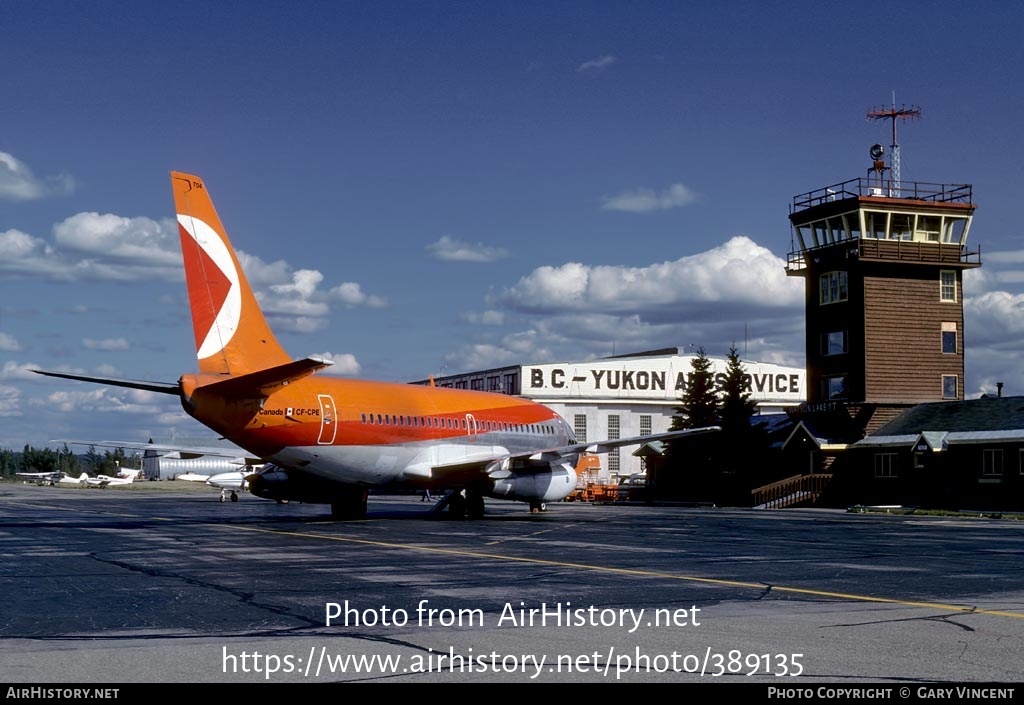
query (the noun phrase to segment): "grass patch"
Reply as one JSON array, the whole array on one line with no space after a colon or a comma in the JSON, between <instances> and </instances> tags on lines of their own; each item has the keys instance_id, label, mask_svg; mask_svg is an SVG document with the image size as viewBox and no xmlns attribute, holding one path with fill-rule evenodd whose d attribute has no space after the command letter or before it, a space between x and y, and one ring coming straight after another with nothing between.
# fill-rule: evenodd
<instances>
[{"instance_id":1,"label":"grass patch","mask_svg":"<svg viewBox=\"0 0 1024 705\"><path fill-rule=\"evenodd\" d=\"M846 510L851 513L876 514L891 514L915 516L931 516L957 518L975 518L1009 520L1024 520L1024 512L1006 511L971 510L922 509L913 507L891 506L870 506L856 505Z\"/></svg>"}]
</instances>

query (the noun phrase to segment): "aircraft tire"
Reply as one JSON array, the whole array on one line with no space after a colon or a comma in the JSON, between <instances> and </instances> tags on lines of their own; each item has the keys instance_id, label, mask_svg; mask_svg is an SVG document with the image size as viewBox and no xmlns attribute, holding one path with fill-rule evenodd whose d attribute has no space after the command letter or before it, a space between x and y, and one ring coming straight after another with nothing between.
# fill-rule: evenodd
<instances>
[{"instance_id":1,"label":"aircraft tire","mask_svg":"<svg viewBox=\"0 0 1024 705\"><path fill-rule=\"evenodd\" d=\"M336 498L331 504L331 510L332 518L336 520L356 520L365 519L367 514L367 506L368 490L357 489Z\"/></svg>"},{"instance_id":2,"label":"aircraft tire","mask_svg":"<svg viewBox=\"0 0 1024 705\"><path fill-rule=\"evenodd\" d=\"M466 514L469 519L480 519L484 517L485 513L484 498L482 494L474 491L475 492L467 492L468 496L466 499Z\"/></svg>"},{"instance_id":3,"label":"aircraft tire","mask_svg":"<svg viewBox=\"0 0 1024 705\"><path fill-rule=\"evenodd\" d=\"M468 505L466 498L462 493L454 493L451 497L448 503L448 514L450 518L457 519L461 519L466 518Z\"/></svg>"}]
</instances>

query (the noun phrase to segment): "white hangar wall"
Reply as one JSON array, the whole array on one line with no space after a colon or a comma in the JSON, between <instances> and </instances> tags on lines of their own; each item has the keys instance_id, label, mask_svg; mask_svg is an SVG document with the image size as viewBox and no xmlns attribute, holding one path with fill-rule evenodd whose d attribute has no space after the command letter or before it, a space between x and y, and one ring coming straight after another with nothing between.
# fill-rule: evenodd
<instances>
[{"instance_id":1,"label":"white hangar wall","mask_svg":"<svg viewBox=\"0 0 1024 705\"><path fill-rule=\"evenodd\" d=\"M542 403L561 415L576 431L578 437L590 441L638 436L667 431L692 371L693 356L667 353L662 351L588 361L521 365L450 376L437 380L438 385L516 394ZM806 375L803 369L764 363L743 361L749 390L760 414L783 412L784 408L798 406L806 400ZM614 482L618 477L644 471L642 459L632 456L635 447L626 447L602 457L601 481ZM728 361L723 358L710 358L711 371L719 387L724 384Z\"/></svg>"},{"instance_id":2,"label":"white hangar wall","mask_svg":"<svg viewBox=\"0 0 1024 705\"><path fill-rule=\"evenodd\" d=\"M615 358L583 362L521 366L521 395L545 404L561 415L576 431L578 437L594 440L638 436L667 431L691 375L693 355L661 355ZM757 405L757 413L778 413L805 401L805 373L802 369L755 362L743 362L751 398ZM636 447L626 447L602 457L601 480L613 483L618 477L644 471L643 460L632 455ZM725 384L727 359L710 358L711 371L719 388Z\"/></svg>"}]
</instances>

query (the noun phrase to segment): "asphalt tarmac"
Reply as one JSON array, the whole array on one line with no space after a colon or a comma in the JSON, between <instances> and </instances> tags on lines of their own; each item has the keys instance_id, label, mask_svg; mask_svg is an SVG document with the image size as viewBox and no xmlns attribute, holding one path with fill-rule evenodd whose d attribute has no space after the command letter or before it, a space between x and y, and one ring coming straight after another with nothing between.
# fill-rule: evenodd
<instances>
[{"instance_id":1,"label":"asphalt tarmac","mask_svg":"<svg viewBox=\"0 0 1024 705\"><path fill-rule=\"evenodd\" d=\"M216 490L172 487L88 490L0 482L0 681L7 683L501 682L600 682L761 683L790 689L830 683L917 689L922 684L1024 684L1024 521L855 514L829 510L745 510L556 503L544 514L530 515L525 504L488 500L485 520L433 519L418 496L371 496L367 520L336 523L325 505L279 504L244 494L238 503L219 503Z\"/></svg>"}]
</instances>

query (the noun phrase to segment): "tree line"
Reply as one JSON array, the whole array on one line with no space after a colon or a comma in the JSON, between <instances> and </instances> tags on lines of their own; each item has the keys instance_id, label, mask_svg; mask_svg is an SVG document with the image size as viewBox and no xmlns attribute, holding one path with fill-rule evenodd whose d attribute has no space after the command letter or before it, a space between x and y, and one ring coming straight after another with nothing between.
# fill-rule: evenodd
<instances>
[{"instance_id":1,"label":"tree line","mask_svg":"<svg viewBox=\"0 0 1024 705\"><path fill-rule=\"evenodd\" d=\"M79 455L73 454L65 443L58 451L50 448L36 448L27 444L20 453L9 449L0 449L0 478L9 479L22 472L62 472L75 477L83 472L113 475L121 468L141 468L141 460L138 455L127 456L123 448L99 452L91 445L85 454Z\"/></svg>"}]
</instances>

